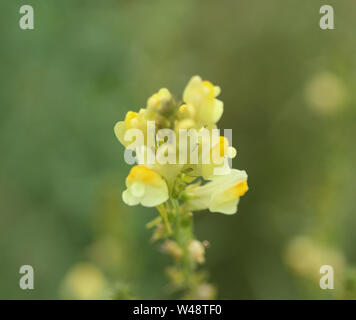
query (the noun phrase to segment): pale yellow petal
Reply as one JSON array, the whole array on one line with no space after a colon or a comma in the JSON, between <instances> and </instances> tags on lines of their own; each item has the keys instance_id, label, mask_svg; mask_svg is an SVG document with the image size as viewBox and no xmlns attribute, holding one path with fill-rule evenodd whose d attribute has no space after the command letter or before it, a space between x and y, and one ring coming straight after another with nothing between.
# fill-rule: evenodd
<instances>
[{"instance_id":1,"label":"pale yellow petal","mask_svg":"<svg viewBox=\"0 0 356 320\"><path fill-rule=\"evenodd\" d=\"M126 127L125 123L124 121L120 121L118 122L117 122L114 128L114 132L117 138L120 142L121 144L125 146L124 135L125 135Z\"/></svg>"}]
</instances>

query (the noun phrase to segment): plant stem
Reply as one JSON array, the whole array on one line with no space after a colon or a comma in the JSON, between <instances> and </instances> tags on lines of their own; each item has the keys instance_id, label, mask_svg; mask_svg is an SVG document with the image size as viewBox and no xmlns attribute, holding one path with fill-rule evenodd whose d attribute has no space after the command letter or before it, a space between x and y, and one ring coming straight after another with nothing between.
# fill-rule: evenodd
<instances>
[{"instance_id":1,"label":"plant stem","mask_svg":"<svg viewBox=\"0 0 356 320\"><path fill-rule=\"evenodd\" d=\"M171 226L169 221L167 212L164 206L163 205L159 205L158 207L157 205L157 208L160 214L163 219L163 220L165 223L167 230L167 231L170 235L172 233Z\"/></svg>"},{"instance_id":2,"label":"plant stem","mask_svg":"<svg viewBox=\"0 0 356 320\"><path fill-rule=\"evenodd\" d=\"M189 246L190 242L194 239L192 231L193 225L193 221L191 216L185 212L180 212L179 207L179 202L175 199L171 199L171 204L174 211L173 218L174 220L173 224L174 228L173 236L175 240L180 247L183 251L183 255L181 260L177 263L179 268L182 272L184 276L184 286L188 288L190 281L191 277L194 271L195 264L190 255L189 250Z\"/></svg>"}]
</instances>

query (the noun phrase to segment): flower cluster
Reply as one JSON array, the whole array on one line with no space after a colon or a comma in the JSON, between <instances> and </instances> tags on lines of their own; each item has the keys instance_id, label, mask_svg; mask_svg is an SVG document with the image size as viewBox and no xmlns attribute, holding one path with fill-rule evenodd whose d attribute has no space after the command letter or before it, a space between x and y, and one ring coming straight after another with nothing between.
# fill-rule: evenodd
<instances>
[{"instance_id":1,"label":"flower cluster","mask_svg":"<svg viewBox=\"0 0 356 320\"><path fill-rule=\"evenodd\" d=\"M217 99L221 89L208 81L204 81L198 76L193 76L184 90L182 103L178 103L167 89L161 89L147 100L146 108L140 109L139 112L129 111L124 120L117 123L114 129L117 138L125 147L125 161L134 164L126 180L126 189L122 195L123 202L131 206L140 204L146 207L156 207L160 215L147 224L147 228L154 228L153 240L164 239L162 250L173 258L174 265L165 270L171 281L172 289L185 291L184 298L205 299L215 298L216 288L207 282L206 273L198 270L198 266L205 262L205 252L209 242L195 239L193 231L192 211L207 209L211 212L230 214L236 213L239 200L248 190L246 171L231 169L229 161L236 156L236 149L231 146L227 137L221 136L216 124L223 114L223 102Z\"/></svg>"},{"instance_id":2,"label":"flower cluster","mask_svg":"<svg viewBox=\"0 0 356 320\"><path fill-rule=\"evenodd\" d=\"M127 148L131 149L134 144L136 148L136 159L139 164L132 168L126 180L127 189L123 193L122 197L124 202L130 206L140 204L147 207L153 207L163 204L172 196L182 202L186 210L190 211L208 209L212 212L218 212L232 214L236 212L239 199L247 190L247 172L233 169L226 165L228 159L236 156L236 150L230 146L227 137L221 136L215 139L212 133L223 112L223 102L216 98L220 93L220 88L208 81L204 81L198 76L194 76L187 85L183 94L183 103L178 104L171 94L168 89L163 88L149 98L146 107L137 112L129 111L126 115L125 120L117 123L114 130L119 141ZM163 140L154 141L157 130L170 129L177 133L182 129L194 129L198 134L204 130L209 133L207 137L202 135L193 146L191 141L184 144L180 135L177 141L172 142ZM179 152L184 154L186 158L186 163L169 163L164 161L167 152L173 150L174 157L177 157ZM129 133L130 129L136 129L141 131L144 138L142 143L133 144L134 136ZM150 121L154 121L157 125L153 130L153 137L148 129ZM197 152L198 161L194 162L190 161L192 150ZM147 161L148 153L153 154L156 160L150 163ZM202 146L207 138L210 147L207 152ZM191 183L199 178L203 178L196 183ZM166 148L159 148L164 144ZM207 183L202 185L202 180ZM221 168L220 172L215 169Z\"/></svg>"}]
</instances>

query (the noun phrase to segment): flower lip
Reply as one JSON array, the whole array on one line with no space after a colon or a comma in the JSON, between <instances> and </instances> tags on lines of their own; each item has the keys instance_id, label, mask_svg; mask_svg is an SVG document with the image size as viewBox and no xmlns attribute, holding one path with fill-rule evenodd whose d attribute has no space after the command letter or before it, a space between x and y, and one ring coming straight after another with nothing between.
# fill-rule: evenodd
<instances>
[{"instance_id":1,"label":"flower lip","mask_svg":"<svg viewBox=\"0 0 356 320\"><path fill-rule=\"evenodd\" d=\"M168 189L167 185L165 181L158 173L151 169L143 165L135 165L131 170L126 180L127 189L122 194L123 201L127 204L131 206L141 203L143 206L150 207L156 206L168 200Z\"/></svg>"}]
</instances>

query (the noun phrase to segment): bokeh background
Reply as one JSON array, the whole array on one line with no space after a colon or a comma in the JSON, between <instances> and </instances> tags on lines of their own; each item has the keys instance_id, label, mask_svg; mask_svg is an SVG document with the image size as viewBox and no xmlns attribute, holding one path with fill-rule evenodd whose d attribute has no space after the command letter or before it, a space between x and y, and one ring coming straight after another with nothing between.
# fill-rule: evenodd
<instances>
[{"instance_id":1,"label":"bokeh background","mask_svg":"<svg viewBox=\"0 0 356 320\"><path fill-rule=\"evenodd\" d=\"M96 289L106 282L119 288L121 297L152 298L169 298L166 287L168 281L162 269L170 262L150 240L151 232L144 227L156 214L154 209L125 206L120 197L129 168L123 157L123 148L113 135L113 126L128 110L144 107L148 97L162 87L167 87L180 99L183 88L191 76L197 74L221 86L226 111L218 126L233 129L233 142L239 152L232 166L248 171L250 190L239 204L239 212L233 216L204 212L194 215L197 238L211 242L207 255L207 267L221 299L334 299L355 297L356 234L355 201L356 177L356 89L356 1L313 1L305 0L141 1L1 0L0 8L0 299L86 298L95 297ZM35 290L25 292L19 288L19 267L25 264L33 265L35 272ZM333 5L335 12L335 31L319 29L319 9L322 4ZM19 7L24 4L33 5L35 17L35 31L19 29ZM335 267L335 290L321 291L319 269L322 264L329 264Z\"/></svg>"}]
</instances>

